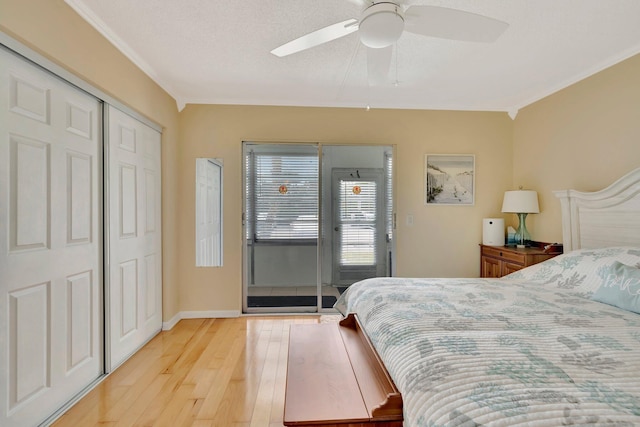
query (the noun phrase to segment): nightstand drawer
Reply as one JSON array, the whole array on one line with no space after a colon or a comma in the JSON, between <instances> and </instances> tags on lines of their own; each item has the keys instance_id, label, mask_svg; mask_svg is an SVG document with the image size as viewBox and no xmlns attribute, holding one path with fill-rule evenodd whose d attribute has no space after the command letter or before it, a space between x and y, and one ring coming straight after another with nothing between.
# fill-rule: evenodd
<instances>
[{"instance_id":1,"label":"nightstand drawer","mask_svg":"<svg viewBox=\"0 0 640 427\"><path fill-rule=\"evenodd\" d=\"M482 249L482 255L497 258L499 258L503 260L521 264L524 265L526 256L523 254L510 251L506 251L498 247L494 248L484 247Z\"/></svg>"},{"instance_id":2,"label":"nightstand drawer","mask_svg":"<svg viewBox=\"0 0 640 427\"><path fill-rule=\"evenodd\" d=\"M561 252L548 253L543 250L543 246L523 248L490 246L481 244L481 277L501 277L528 266L544 261L557 255Z\"/></svg>"}]
</instances>

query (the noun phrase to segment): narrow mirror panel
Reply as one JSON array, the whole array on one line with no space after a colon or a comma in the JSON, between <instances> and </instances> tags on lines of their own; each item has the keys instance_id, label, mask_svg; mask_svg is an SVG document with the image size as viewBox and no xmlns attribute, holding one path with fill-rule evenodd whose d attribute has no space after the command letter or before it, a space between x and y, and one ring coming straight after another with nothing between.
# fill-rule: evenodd
<instances>
[{"instance_id":1,"label":"narrow mirror panel","mask_svg":"<svg viewBox=\"0 0 640 427\"><path fill-rule=\"evenodd\" d=\"M223 164L221 159L197 158L196 164L196 267L221 267L223 263L223 243L222 190Z\"/></svg>"}]
</instances>

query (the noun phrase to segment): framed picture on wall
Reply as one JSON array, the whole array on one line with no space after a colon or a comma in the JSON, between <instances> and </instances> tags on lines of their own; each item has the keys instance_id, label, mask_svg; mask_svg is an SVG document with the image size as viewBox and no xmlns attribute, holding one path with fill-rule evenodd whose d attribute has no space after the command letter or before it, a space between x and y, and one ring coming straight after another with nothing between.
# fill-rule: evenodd
<instances>
[{"instance_id":1,"label":"framed picture on wall","mask_svg":"<svg viewBox=\"0 0 640 427\"><path fill-rule=\"evenodd\" d=\"M425 154L425 161L424 193L426 205L474 205L475 201L475 155L469 154Z\"/></svg>"}]
</instances>

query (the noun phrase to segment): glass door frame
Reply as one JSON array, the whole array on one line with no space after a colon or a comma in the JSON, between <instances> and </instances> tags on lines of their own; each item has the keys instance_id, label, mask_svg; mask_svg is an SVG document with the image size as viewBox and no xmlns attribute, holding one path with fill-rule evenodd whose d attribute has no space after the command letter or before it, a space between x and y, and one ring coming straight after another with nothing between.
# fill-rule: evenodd
<instances>
[{"instance_id":1,"label":"glass door frame","mask_svg":"<svg viewBox=\"0 0 640 427\"><path fill-rule=\"evenodd\" d=\"M243 141L241 151L242 191L242 219L241 223L242 243L242 314L273 314L277 313L324 314L331 314L336 313L335 308L322 308L323 292L322 294L324 234L324 204L328 202L331 207L331 200L325 201L323 197L324 186L323 181L324 147L389 148L391 159L396 159L396 144L378 144L372 143L364 144L304 142L250 141ZM249 275L249 252L246 226L251 219L247 217L247 169L246 161L248 147L256 145L271 145L316 147L318 156L318 206L317 217L318 231L316 249L316 306L300 307L248 307ZM395 230L396 226L396 167L393 167L391 176L392 200L391 219L394 238L387 242L387 270L391 276L395 276L396 236Z\"/></svg>"}]
</instances>

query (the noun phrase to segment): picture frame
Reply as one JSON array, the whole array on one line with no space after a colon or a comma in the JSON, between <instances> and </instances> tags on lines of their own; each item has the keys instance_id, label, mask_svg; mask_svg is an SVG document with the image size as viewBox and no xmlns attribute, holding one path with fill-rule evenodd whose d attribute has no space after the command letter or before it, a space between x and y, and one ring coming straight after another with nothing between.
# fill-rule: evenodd
<instances>
[{"instance_id":1,"label":"picture frame","mask_svg":"<svg viewBox=\"0 0 640 427\"><path fill-rule=\"evenodd\" d=\"M425 154L424 173L424 201L425 205L464 205L471 206L475 204L475 155L471 154Z\"/></svg>"}]
</instances>

